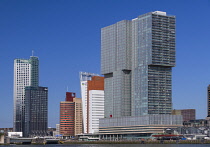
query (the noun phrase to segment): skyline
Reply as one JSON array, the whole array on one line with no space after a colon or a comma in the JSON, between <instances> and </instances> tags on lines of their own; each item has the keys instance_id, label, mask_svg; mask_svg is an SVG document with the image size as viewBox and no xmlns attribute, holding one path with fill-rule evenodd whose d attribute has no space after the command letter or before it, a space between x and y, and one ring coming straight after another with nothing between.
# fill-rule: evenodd
<instances>
[{"instance_id":1,"label":"skyline","mask_svg":"<svg viewBox=\"0 0 210 147\"><path fill-rule=\"evenodd\" d=\"M187 4L180 1L172 1L168 2L163 0L164 4L160 4L156 1L151 4L151 1L146 2L134 0L130 1L126 0L122 1L98 1L92 0L91 3L84 1L60 1L58 4L55 0L49 1L21 1L17 1L12 1L13 5L8 1L4 0L0 2L0 16L1 20L0 37L1 42L0 47L1 55L0 62L0 68L1 74L0 78L1 84L0 83L1 92L0 96L4 103L0 103L1 118L0 119L0 127L12 127L13 109L13 59L20 58L28 59L34 49L34 56L39 56L40 66L40 86L44 86L49 87L49 103L48 107L49 113L48 126L53 127L59 122L59 104L65 97L65 93L68 86L69 92L75 92L80 99L80 91L79 72L82 71L100 74L100 29L106 26L122 20L129 20L142 14L158 10L163 11L176 16L176 52L177 63L173 70L172 87L172 95L173 109L196 109L197 119L207 117L207 87L210 83L210 77L208 76L210 72L210 58L208 60L210 31L210 21L208 17L210 5L208 1L199 2L191 1ZM8 112L3 114L2 112Z\"/></svg>"}]
</instances>

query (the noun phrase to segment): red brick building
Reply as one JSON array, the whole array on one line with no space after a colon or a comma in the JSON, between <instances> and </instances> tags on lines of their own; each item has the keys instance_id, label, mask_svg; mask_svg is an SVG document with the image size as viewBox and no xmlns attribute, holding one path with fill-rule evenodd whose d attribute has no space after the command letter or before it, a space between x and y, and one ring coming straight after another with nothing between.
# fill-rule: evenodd
<instances>
[{"instance_id":1,"label":"red brick building","mask_svg":"<svg viewBox=\"0 0 210 147\"><path fill-rule=\"evenodd\" d=\"M60 102L60 134L62 134L64 138L70 138L73 136L74 136L79 133L82 133L82 111L81 100L80 98L76 98L76 94L71 92L66 92L66 101Z\"/></svg>"}]
</instances>

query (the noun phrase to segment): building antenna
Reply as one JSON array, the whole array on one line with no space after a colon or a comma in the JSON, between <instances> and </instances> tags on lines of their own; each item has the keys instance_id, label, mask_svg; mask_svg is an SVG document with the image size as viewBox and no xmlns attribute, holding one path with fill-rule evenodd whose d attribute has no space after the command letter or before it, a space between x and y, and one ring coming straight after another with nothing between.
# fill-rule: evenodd
<instances>
[{"instance_id":1,"label":"building antenna","mask_svg":"<svg viewBox=\"0 0 210 147\"><path fill-rule=\"evenodd\" d=\"M68 85L67 87L67 93L68 91Z\"/></svg>"},{"instance_id":2,"label":"building antenna","mask_svg":"<svg viewBox=\"0 0 210 147\"><path fill-rule=\"evenodd\" d=\"M32 56L34 56L34 50L32 50Z\"/></svg>"}]
</instances>

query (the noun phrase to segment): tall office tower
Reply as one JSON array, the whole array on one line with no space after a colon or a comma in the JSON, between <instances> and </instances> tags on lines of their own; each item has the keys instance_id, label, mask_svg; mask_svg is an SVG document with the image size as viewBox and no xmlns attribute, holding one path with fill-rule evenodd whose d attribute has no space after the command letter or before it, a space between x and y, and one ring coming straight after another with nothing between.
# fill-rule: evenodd
<instances>
[{"instance_id":1,"label":"tall office tower","mask_svg":"<svg viewBox=\"0 0 210 147\"><path fill-rule=\"evenodd\" d=\"M104 118L104 77L97 76L93 76L91 80L87 82L87 133L98 133L99 131L99 120L100 118Z\"/></svg>"},{"instance_id":2,"label":"tall office tower","mask_svg":"<svg viewBox=\"0 0 210 147\"><path fill-rule=\"evenodd\" d=\"M74 98L76 97L76 93L66 92L66 101L60 102L60 134L62 134L64 138L71 138L72 136L76 136L76 134L78 134L82 133L82 102L81 98Z\"/></svg>"},{"instance_id":3,"label":"tall office tower","mask_svg":"<svg viewBox=\"0 0 210 147\"><path fill-rule=\"evenodd\" d=\"M83 133L87 133L87 81L92 79L93 76L100 76L97 74L85 72L81 72L79 73L80 75L80 83L81 89L82 105L83 121Z\"/></svg>"},{"instance_id":4,"label":"tall office tower","mask_svg":"<svg viewBox=\"0 0 210 147\"><path fill-rule=\"evenodd\" d=\"M175 16L167 16L166 12L156 11L141 15L133 20L124 20L112 25L102 28L101 35L101 72L105 78L105 117L139 116L151 114L171 114L172 106L172 87L171 83L172 69L175 65Z\"/></svg>"},{"instance_id":5,"label":"tall office tower","mask_svg":"<svg viewBox=\"0 0 210 147\"><path fill-rule=\"evenodd\" d=\"M25 126L23 130L23 136L27 137L42 136L47 136L48 122L48 88L46 87L36 87L29 86L25 87Z\"/></svg>"},{"instance_id":6,"label":"tall office tower","mask_svg":"<svg viewBox=\"0 0 210 147\"><path fill-rule=\"evenodd\" d=\"M61 134L66 137L74 136L74 123L75 111L74 107L75 107L73 100L74 97L75 99L75 93L67 92L66 93L66 101L60 102L60 134Z\"/></svg>"},{"instance_id":7,"label":"tall office tower","mask_svg":"<svg viewBox=\"0 0 210 147\"><path fill-rule=\"evenodd\" d=\"M14 62L14 114L13 118L14 120L13 127L15 132L22 132L24 127L25 121L25 87L28 86L32 86L37 87L39 84L39 62L38 57L31 56L30 59L26 60L27 59L15 59Z\"/></svg>"},{"instance_id":8,"label":"tall office tower","mask_svg":"<svg viewBox=\"0 0 210 147\"><path fill-rule=\"evenodd\" d=\"M206 116L210 118L210 84L207 89L207 112L208 116Z\"/></svg>"}]
</instances>

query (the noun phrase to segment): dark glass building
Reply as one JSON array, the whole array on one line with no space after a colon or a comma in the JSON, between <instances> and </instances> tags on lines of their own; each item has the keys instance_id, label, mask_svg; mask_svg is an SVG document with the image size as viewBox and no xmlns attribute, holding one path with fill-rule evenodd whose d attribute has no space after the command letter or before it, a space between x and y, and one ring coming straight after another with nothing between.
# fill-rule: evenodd
<instances>
[{"instance_id":1,"label":"dark glass building","mask_svg":"<svg viewBox=\"0 0 210 147\"><path fill-rule=\"evenodd\" d=\"M26 137L41 136L45 136L47 135L48 121L48 88L46 87L37 87L27 86L29 87L25 87L25 122L23 130L23 136Z\"/></svg>"}]
</instances>

